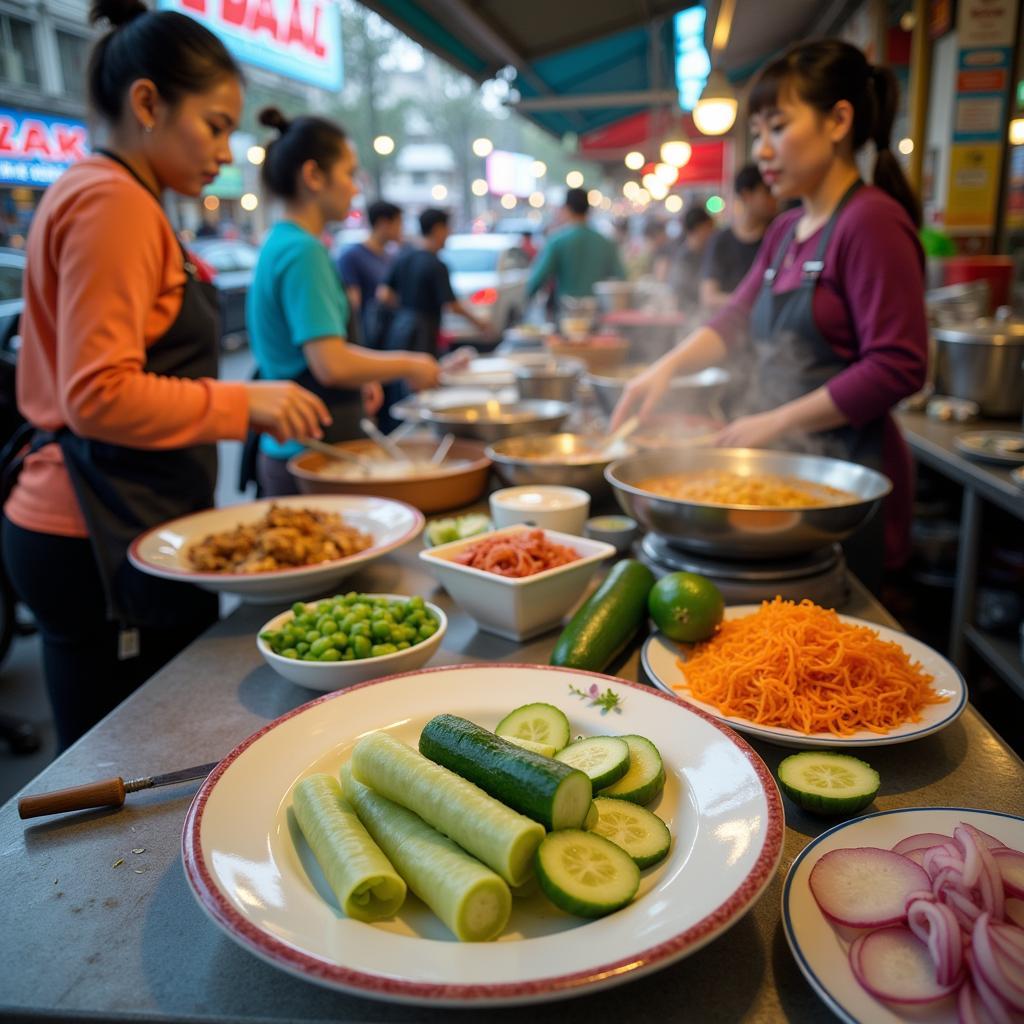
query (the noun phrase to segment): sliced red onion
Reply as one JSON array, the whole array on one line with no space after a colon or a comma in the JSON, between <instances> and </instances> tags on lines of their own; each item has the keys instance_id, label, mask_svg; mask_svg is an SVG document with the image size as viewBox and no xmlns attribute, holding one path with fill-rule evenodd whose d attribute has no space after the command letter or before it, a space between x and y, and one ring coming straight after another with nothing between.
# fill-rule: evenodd
<instances>
[{"instance_id":1,"label":"sliced red onion","mask_svg":"<svg viewBox=\"0 0 1024 1024\"><path fill-rule=\"evenodd\" d=\"M1024 986L1014 976L1017 972L1008 973L1005 969L1005 961L998 956L992 942L990 917L984 912L975 923L971 941L974 967L974 978L980 993L984 999L983 983L988 985L995 994L1006 1004L1018 1011L1024 1011ZM985 999L987 1006L990 1000Z\"/></svg>"},{"instance_id":2,"label":"sliced red onion","mask_svg":"<svg viewBox=\"0 0 1024 1024\"><path fill-rule=\"evenodd\" d=\"M950 907L960 924L961 928L969 934L973 931L974 923L982 911L970 898L956 888L946 887L939 894L940 900Z\"/></svg>"},{"instance_id":3,"label":"sliced red onion","mask_svg":"<svg viewBox=\"0 0 1024 1024\"><path fill-rule=\"evenodd\" d=\"M951 985L960 977L962 968L962 943L960 926L955 915L947 906L922 899L910 904L906 910L909 928L921 941L926 942L936 968L936 979L939 985L946 986Z\"/></svg>"},{"instance_id":4,"label":"sliced red onion","mask_svg":"<svg viewBox=\"0 0 1024 1024\"><path fill-rule=\"evenodd\" d=\"M923 852L922 865L933 880L940 871L944 869L953 868L962 874L965 868L964 858L957 852L954 856L945 846L931 848Z\"/></svg>"},{"instance_id":5,"label":"sliced red onion","mask_svg":"<svg viewBox=\"0 0 1024 1024\"><path fill-rule=\"evenodd\" d=\"M950 836L933 833L922 833L906 837L892 847L892 851L899 854L906 855L911 851L919 849L924 849L952 841Z\"/></svg>"},{"instance_id":6,"label":"sliced red onion","mask_svg":"<svg viewBox=\"0 0 1024 1024\"><path fill-rule=\"evenodd\" d=\"M1001 875L1006 895L1020 898L1024 896L1024 853L1004 847L991 850L992 855Z\"/></svg>"},{"instance_id":7,"label":"sliced red onion","mask_svg":"<svg viewBox=\"0 0 1024 1024\"><path fill-rule=\"evenodd\" d=\"M944 998L956 990L960 981L953 985L941 985L937 982L936 969L927 947L907 927L895 926L875 930L862 937L856 957L851 957L851 966L860 984L875 997L888 1002L904 1004L925 1004Z\"/></svg>"},{"instance_id":8,"label":"sliced red onion","mask_svg":"<svg viewBox=\"0 0 1024 1024\"><path fill-rule=\"evenodd\" d=\"M992 1024L993 1019L979 998L972 982L968 978L959 990L957 1000L958 1024Z\"/></svg>"},{"instance_id":9,"label":"sliced red onion","mask_svg":"<svg viewBox=\"0 0 1024 1024\"><path fill-rule=\"evenodd\" d=\"M964 852L964 865L962 883L968 889L972 889L977 884L981 870L981 860L977 841L967 825L960 825L954 831L954 836L963 848Z\"/></svg>"},{"instance_id":10,"label":"sliced red onion","mask_svg":"<svg viewBox=\"0 0 1024 1024\"><path fill-rule=\"evenodd\" d=\"M1005 900L1004 909L1004 917L1018 927L1024 929L1024 899L1013 898L1009 898Z\"/></svg>"},{"instance_id":11,"label":"sliced red onion","mask_svg":"<svg viewBox=\"0 0 1024 1024\"><path fill-rule=\"evenodd\" d=\"M1007 845L1000 840L982 830L976 826L970 824L970 827L984 843L988 848L992 849L1005 848Z\"/></svg>"},{"instance_id":12,"label":"sliced red onion","mask_svg":"<svg viewBox=\"0 0 1024 1024\"><path fill-rule=\"evenodd\" d=\"M976 961L970 950L964 954L970 971L973 984L982 1004L996 1024L1015 1024L1005 1004L987 982L982 972L978 969Z\"/></svg>"},{"instance_id":13,"label":"sliced red onion","mask_svg":"<svg viewBox=\"0 0 1024 1024\"><path fill-rule=\"evenodd\" d=\"M923 868L904 857L887 850L870 848L835 849L821 856L809 875L809 887L821 910L833 921L856 928L871 928L904 922L907 897L913 892L930 887L930 880Z\"/></svg>"},{"instance_id":14,"label":"sliced red onion","mask_svg":"<svg viewBox=\"0 0 1024 1024\"><path fill-rule=\"evenodd\" d=\"M993 922L990 927L993 937L998 943L1024 962L1024 929L1010 924Z\"/></svg>"}]
</instances>

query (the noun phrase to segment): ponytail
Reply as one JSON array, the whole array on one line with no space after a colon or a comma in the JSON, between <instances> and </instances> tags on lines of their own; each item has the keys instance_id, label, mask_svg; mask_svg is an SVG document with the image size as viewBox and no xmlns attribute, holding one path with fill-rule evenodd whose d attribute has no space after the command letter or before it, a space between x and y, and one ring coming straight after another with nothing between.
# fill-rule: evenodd
<instances>
[{"instance_id":1,"label":"ponytail","mask_svg":"<svg viewBox=\"0 0 1024 1024\"><path fill-rule=\"evenodd\" d=\"M891 137L898 97L898 83L891 69L875 66L870 69L870 83L875 99L875 115L872 136L876 150L876 158L873 173L873 183L894 198L905 210L916 228L921 228L922 214L920 202L905 175L899 161L891 149Z\"/></svg>"},{"instance_id":2,"label":"ponytail","mask_svg":"<svg viewBox=\"0 0 1024 1024\"><path fill-rule=\"evenodd\" d=\"M920 204L890 147L898 94L898 83L890 70L870 65L862 52L854 46L836 39L823 39L798 44L763 70L751 89L748 106L751 115L777 107L779 96L791 87L802 100L823 113L828 113L843 99L853 107L852 142L854 153L869 141L873 141L877 154L873 175L873 183L894 198L904 209L917 228L921 223Z\"/></svg>"}]
</instances>

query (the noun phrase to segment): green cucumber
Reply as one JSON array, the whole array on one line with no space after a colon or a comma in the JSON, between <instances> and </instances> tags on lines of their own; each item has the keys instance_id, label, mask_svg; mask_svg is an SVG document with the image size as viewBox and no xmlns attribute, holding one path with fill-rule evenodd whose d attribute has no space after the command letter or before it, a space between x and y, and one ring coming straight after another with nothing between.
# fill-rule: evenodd
<instances>
[{"instance_id":1,"label":"green cucumber","mask_svg":"<svg viewBox=\"0 0 1024 1024\"><path fill-rule=\"evenodd\" d=\"M503 738L509 742L525 750L527 750L545 757L554 757L557 751L553 745L536 742L521 737L505 735Z\"/></svg>"},{"instance_id":2,"label":"green cucumber","mask_svg":"<svg viewBox=\"0 0 1024 1024\"><path fill-rule=\"evenodd\" d=\"M598 820L588 830L608 839L624 850L642 870L661 861L669 852L671 845L671 834L666 824L658 817L646 809L621 799L598 797L593 801L598 813Z\"/></svg>"},{"instance_id":3,"label":"green cucumber","mask_svg":"<svg viewBox=\"0 0 1024 1024\"><path fill-rule=\"evenodd\" d=\"M372 837L393 862L410 888L461 941L488 941L501 933L508 921L511 910L511 893L504 880L410 811L353 779L350 764L340 770L344 792Z\"/></svg>"},{"instance_id":4,"label":"green cucumber","mask_svg":"<svg viewBox=\"0 0 1024 1024\"><path fill-rule=\"evenodd\" d=\"M592 787L589 776L573 766L520 748L497 735L463 718L449 714L441 714L427 722L420 735L419 748L421 754L475 784L502 803L552 830L582 827L592 799Z\"/></svg>"},{"instance_id":5,"label":"green cucumber","mask_svg":"<svg viewBox=\"0 0 1024 1024\"><path fill-rule=\"evenodd\" d=\"M599 819L599 813L596 804L592 801L585 820L583 827L585 831L592 831L594 827Z\"/></svg>"},{"instance_id":6,"label":"green cucumber","mask_svg":"<svg viewBox=\"0 0 1024 1024\"><path fill-rule=\"evenodd\" d=\"M585 917L599 917L613 912L628 904L635 897L640 881L639 868L630 856L612 842L602 836L578 830L564 830L547 835L540 845L536 857L536 873L541 889L556 906L569 913Z\"/></svg>"},{"instance_id":7,"label":"green cucumber","mask_svg":"<svg viewBox=\"0 0 1024 1024\"><path fill-rule=\"evenodd\" d=\"M543 826L500 803L471 782L431 761L385 732L374 732L363 736L354 747L351 762L353 778L383 796L409 809L495 871L511 885L520 885L530 876L535 852L544 835Z\"/></svg>"},{"instance_id":8,"label":"green cucumber","mask_svg":"<svg viewBox=\"0 0 1024 1024\"><path fill-rule=\"evenodd\" d=\"M604 788L621 779L629 769L630 761L630 750L623 739L615 737L600 736L582 739L570 744L558 753L555 759L580 770L589 777L595 790Z\"/></svg>"},{"instance_id":9,"label":"green cucumber","mask_svg":"<svg viewBox=\"0 0 1024 1024\"><path fill-rule=\"evenodd\" d=\"M579 608L559 637L550 658L550 664L601 672L624 650L647 619L647 604L648 594L655 581L651 570L635 560L625 559L615 564L593 595Z\"/></svg>"},{"instance_id":10,"label":"green cucumber","mask_svg":"<svg viewBox=\"0 0 1024 1024\"><path fill-rule=\"evenodd\" d=\"M569 722L565 714L554 706L546 703L539 702L522 706L512 711L501 720L495 730L496 735L506 738L516 737L552 746L557 750L561 750L569 743L571 734Z\"/></svg>"},{"instance_id":11,"label":"green cucumber","mask_svg":"<svg viewBox=\"0 0 1024 1024\"><path fill-rule=\"evenodd\" d=\"M626 735L621 737L630 749L630 767L626 774L619 780L600 792L601 796L612 797L638 804L647 804L654 800L661 792L664 787L666 778L661 757L655 745L648 739L635 735Z\"/></svg>"},{"instance_id":12,"label":"green cucumber","mask_svg":"<svg viewBox=\"0 0 1024 1024\"><path fill-rule=\"evenodd\" d=\"M328 774L321 773L301 779L292 790L292 808L300 828L343 912L350 918L367 922L390 918L401 908L406 895L406 884L392 864L374 841L343 794L337 780Z\"/></svg>"},{"instance_id":13,"label":"green cucumber","mask_svg":"<svg viewBox=\"0 0 1024 1024\"><path fill-rule=\"evenodd\" d=\"M880 787L880 775L865 762L849 755L826 751L805 751L786 757L778 766L778 781L783 792L799 806L812 812L828 815L852 814L865 808L873 801Z\"/></svg>"}]
</instances>

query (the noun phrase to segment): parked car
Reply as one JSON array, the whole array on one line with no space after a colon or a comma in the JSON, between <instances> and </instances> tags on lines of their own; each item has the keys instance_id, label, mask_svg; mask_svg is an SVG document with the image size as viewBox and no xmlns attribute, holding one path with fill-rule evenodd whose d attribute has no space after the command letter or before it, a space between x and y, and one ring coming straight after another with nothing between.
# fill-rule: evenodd
<instances>
[{"instance_id":1,"label":"parked car","mask_svg":"<svg viewBox=\"0 0 1024 1024\"><path fill-rule=\"evenodd\" d=\"M229 350L238 349L246 341L246 328L245 309L247 292L251 282L259 251L257 247L238 239L208 238L196 238L189 246L191 252L210 267L214 274L213 283L218 291L220 305L222 346Z\"/></svg>"},{"instance_id":2,"label":"parked car","mask_svg":"<svg viewBox=\"0 0 1024 1024\"><path fill-rule=\"evenodd\" d=\"M529 259L513 234L457 234L450 236L439 254L449 270L454 294L477 315L490 323L497 334L519 322L527 305L526 292ZM448 312L443 319L441 331L459 341L478 341L478 331L464 317Z\"/></svg>"}]
</instances>

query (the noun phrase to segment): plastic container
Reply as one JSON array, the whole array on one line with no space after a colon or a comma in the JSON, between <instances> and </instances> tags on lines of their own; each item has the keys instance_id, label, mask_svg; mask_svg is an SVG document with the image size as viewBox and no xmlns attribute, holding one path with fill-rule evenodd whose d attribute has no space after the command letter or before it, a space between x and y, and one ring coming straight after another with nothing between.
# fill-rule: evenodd
<instances>
[{"instance_id":1,"label":"plastic container","mask_svg":"<svg viewBox=\"0 0 1024 1024\"><path fill-rule=\"evenodd\" d=\"M980 280L986 281L989 285L992 308L1009 305L1014 266L1012 258L1008 256L989 255L952 257L944 260L944 282L946 286Z\"/></svg>"}]
</instances>

